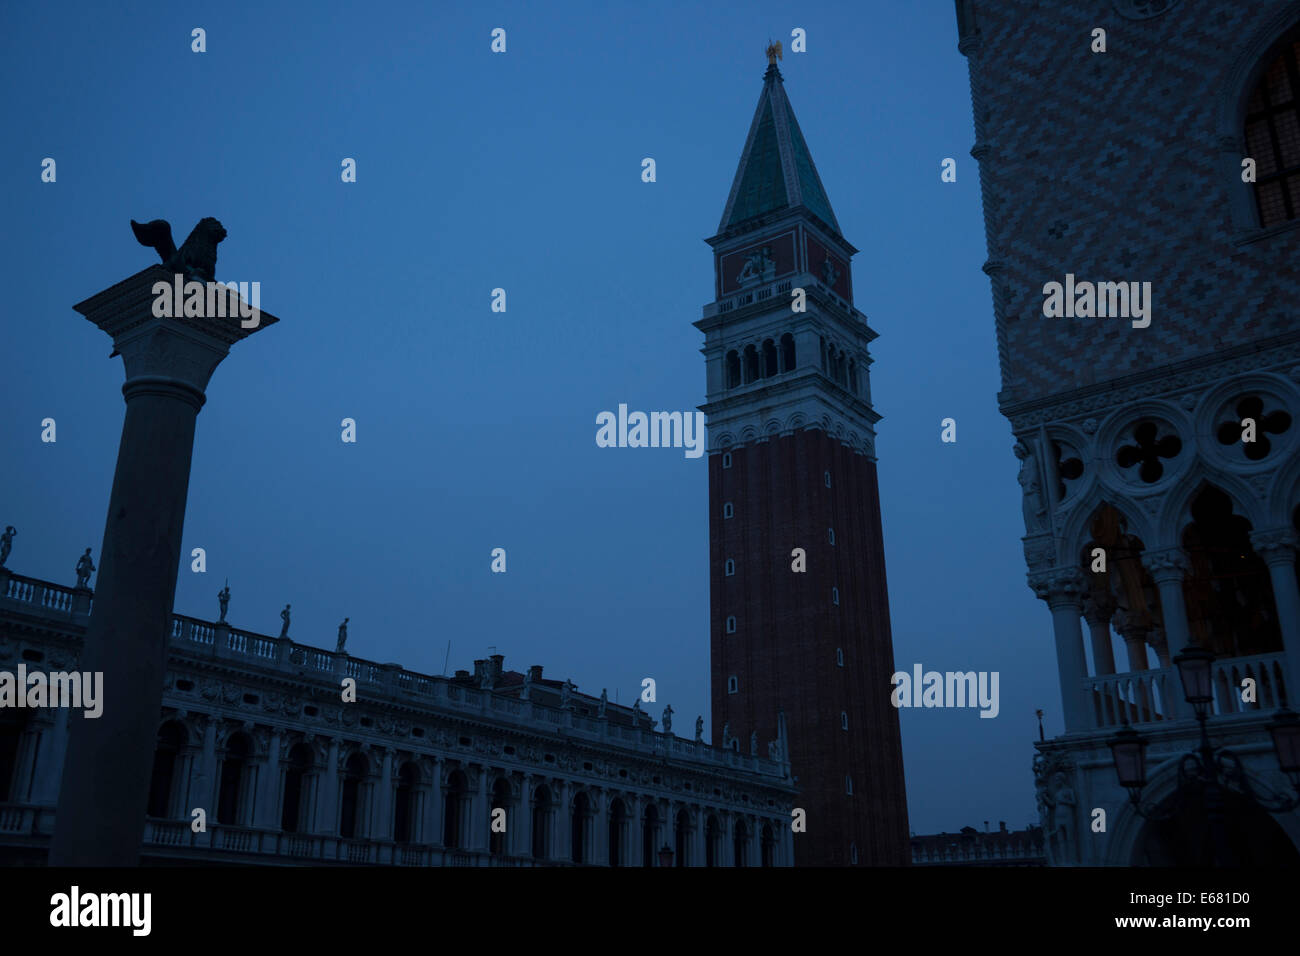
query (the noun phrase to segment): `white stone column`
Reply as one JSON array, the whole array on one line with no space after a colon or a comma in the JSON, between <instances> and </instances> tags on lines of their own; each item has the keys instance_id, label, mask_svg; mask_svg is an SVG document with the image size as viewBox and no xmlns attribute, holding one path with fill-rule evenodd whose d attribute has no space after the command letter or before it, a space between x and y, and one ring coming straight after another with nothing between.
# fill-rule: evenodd
<instances>
[{"instance_id":1,"label":"white stone column","mask_svg":"<svg viewBox=\"0 0 1300 956\"><path fill-rule=\"evenodd\" d=\"M194 808L203 808L210 823L216 822L217 808L216 803L217 789L217 779L216 734L219 717L210 716L204 721L202 748L192 780L186 805L178 808L180 817L189 818ZM186 792L183 784L180 792Z\"/></svg>"},{"instance_id":2,"label":"white stone column","mask_svg":"<svg viewBox=\"0 0 1300 956\"><path fill-rule=\"evenodd\" d=\"M338 801L339 741L336 737L329 739L326 763L317 794L317 804L316 823L313 833L325 835L337 835L339 814Z\"/></svg>"},{"instance_id":3,"label":"white stone column","mask_svg":"<svg viewBox=\"0 0 1300 956\"><path fill-rule=\"evenodd\" d=\"M1091 727L1090 704L1083 682L1087 675L1081 624L1082 603L1086 588L1083 573L1076 568L1059 568L1030 575L1030 583L1037 596L1047 602L1052 614L1058 666L1058 674L1066 733L1077 733Z\"/></svg>"},{"instance_id":4,"label":"white stone column","mask_svg":"<svg viewBox=\"0 0 1300 956\"><path fill-rule=\"evenodd\" d=\"M1182 551L1176 548L1142 553L1142 563L1147 569L1156 584L1160 597L1163 623L1169 655L1173 657L1181 653L1191 642L1183 591L1183 580L1190 563Z\"/></svg>"},{"instance_id":5,"label":"white stone column","mask_svg":"<svg viewBox=\"0 0 1300 956\"><path fill-rule=\"evenodd\" d=\"M703 807L695 804L692 815L694 824L692 833L691 862L692 866L703 867L707 865L706 835L707 821L707 810Z\"/></svg>"},{"instance_id":6,"label":"white stone column","mask_svg":"<svg viewBox=\"0 0 1300 956\"><path fill-rule=\"evenodd\" d=\"M601 788L595 788L594 812L592 820L592 829L594 829L594 838L592 845L591 863L598 865L609 866L609 792Z\"/></svg>"},{"instance_id":7,"label":"white stone column","mask_svg":"<svg viewBox=\"0 0 1300 956\"><path fill-rule=\"evenodd\" d=\"M1115 665L1111 638L1110 621L1115 608L1113 601L1099 602L1090 596L1085 599L1083 607L1084 618L1089 625L1095 672L1097 676L1111 675L1115 673Z\"/></svg>"},{"instance_id":8,"label":"white stone column","mask_svg":"<svg viewBox=\"0 0 1300 956\"><path fill-rule=\"evenodd\" d=\"M1298 535L1290 527L1253 533L1250 540L1256 552L1268 566L1273 589L1278 621L1281 632L1287 675L1287 699L1291 708L1295 709L1300 701L1300 592L1297 588L1295 568Z\"/></svg>"},{"instance_id":9,"label":"white stone column","mask_svg":"<svg viewBox=\"0 0 1300 956\"><path fill-rule=\"evenodd\" d=\"M733 813L728 812L721 814L720 819L722 831L722 844L719 865L730 868L735 866L735 847L734 840L735 834L734 829L736 821Z\"/></svg>"},{"instance_id":10,"label":"white stone column","mask_svg":"<svg viewBox=\"0 0 1300 956\"><path fill-rule=\"evenodd\" d=\"M638 795L626 795L624 801L627 808L627 815L625 823L626 834L624 838L624 856L623 865L633 867L641 867L643 863L644 847L644 838L643 827L641 822L642 802Z\"/></svg>"},{"instance_id":11,"label":"white stone column","mask_svg":"<svg viewBox=\"0 0 1300 956\"><path fill-rule=\"evenodd\" d=\"M385 748L383 755L379 777L373 802L374 806L369 815L370 824L364 836L371 839L390 843L394 838L394 816L393 812L394 784L392 773L393 752L391 748Z\"/></svg>"},{"instance_id":12,"label":"white stone column","mask_svg":"<svg viewBox=\"0 0 1300 956\"><path fill-rule=\"evenodd\" d=\"M524 773L519 780L520 794L513 808L514 819L510 821L510 831L508 835L507 846L513 846L512 855L525 858L532 858L532 827L533 809L532 805L533 775Z\"/></svg>"},{"instance_id":13,"label":"white stone column","mask_svg":"<svg viewBox=\"0 0 1300 956\"><path fill-rule=\"evenodd\" d=\"M282 740L282 731L277 728L272 731L269 737L265 762L259 769L257 793L254 807L253 826L278 830L280 822L280 794L282 790L283 773L280 756Z\"/></svg>"},{"instance_id":14,"label":"white stone column","mask_svg":"<svg viewBox=\"0 0 1300 956\"><path fill-rule=\"evenodd\" d=\"M468 849L487 853L490 827L489 769L481 765L478 769L478 785L471 797L469 811L465 816L469 831L465 834Z\"/></svg>"},{"instance_id":15,"label":"white stone column","mask_svg":"<svg viewBox=\"0 0 1300 956\"><path fill-rule=\"evenodd\" d=\"M567 781L557 779L552 783L556 796L550 853L552 860L563 861L571 860L572 827L571 787Z\"/></svg>"},{"instance_id":16,"label":"white stone column","mask_svg":"<svg viewBox=\"0 0 1300 956\"><path fill-rule=\"evenodd\" d=\"M444 837L443 822L443 810L444 796L442 784L442 771L441 760L436 757L428 757L431 774L431 778L426 796L423 831L421 835L421 842L430 845L442 845Z\"/></svg>"},{"instance_id":17,"label":"white stone column","mask_svg":"<svg viewBox=\"0 0 1300 956\"><path fill-rule=\"evenodd\" d=\"M54 710L51 721L43 725L34 767L30 801L35 804L56 807L62 772L62 764L66 746L70 709L61 707ZM78 719L86 719L78 714Z\"/></svg>"}]
</instances>

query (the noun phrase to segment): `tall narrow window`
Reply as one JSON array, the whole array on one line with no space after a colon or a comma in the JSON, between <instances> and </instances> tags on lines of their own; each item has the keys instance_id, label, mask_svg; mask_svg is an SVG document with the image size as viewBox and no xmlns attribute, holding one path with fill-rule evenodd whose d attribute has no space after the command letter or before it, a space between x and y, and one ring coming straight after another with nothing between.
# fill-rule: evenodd
<instances>
[{"instance_id":1,"label":"tall narrow window","mask_svg":"<svg viewBox=\"0 0 1300 956\"><path fill-rule=\"evenodd\" d=\"M837 606L840 604L838 588L833 586L832 591L832 603Z\"/></svg>"},{"instance_id":2,"label":"tall narrow window","mask_svg":"<svg viewBox=\"0 0 1300 956\"><path fill-rule=\"evenodd\" d=\"M850 858L851 864L856 865L858 862L858 853L856 843L850 843Z\"/></svg>"},{"instance_id":3,"label":"tall narrow window","mask_svg":"<svg viewBox=\"0 0 1300 956\"><path fill-rule=\"evenodd\" d=\"M731 350L726 357L726 388L733 388L738 387L741 383L741 370L739 353L735 350Z\"/></svg>"},{"instance_id":4,"label":"tall narrow window","mask_svg":"<svg viewBox=\"0 0 1300 956\"><path fill-rule=\"evenodd\" d=\"M725 624L725 629L726 633L736 633L736 620L735 616L727 616Z\"/></svg>"},{"instance_id":5,"label":"tall narrow window","mask_svg":"<svg viewBox=\"0 0 1300 956\"><path fill-rule=\"evenodd\" d=\"M777 350L774 340L768 339L762 343L762 373L764 377L772 377L778 374L778 357Z\"/></svg>"},{"instance_id":6,"label":"tall narrow window","mask_svg":"<svg viewBox=\"0 0 1300 956\"><path fill-rule=\"evenodd\" d=\"M743 358L743 364L744 384L749 384L757 380L760 376L760 372L759 355L757 349L752 345L745 347Z\"/></svg>"},{"instance_id":7,"label":"tall narrow window","mask_svg":"<svg viewBox=\"0 0 1300 956\"><path fill-rule=\"evenodd\" d=\"M846 712L842 711L841 714L841 722L842 730L847 731L848 729L848 718Z\"/></svg>"},{"instance_id":8,"label":"tall narrow window","mask_svg":"<svg viewBox=\"0 0 1300 956\"><path fill-rule=\"evenodd\" d=\"M845 782L846 790L846 794L851 795L853 794L853 785L851 777L846 775Z\"/></svg>"},{"instance_id":9,"label":"tall narrow window","mask_svg":"<svg viewBox=\"0 0 1300 956\"><path fill-rule=\"evenodd\" d=\"M1300 37L1295 35L1263 73L1248 102L1245 129L1247 155L1256 160L1255 198L1261 226L1268 227L1300 217Z\"/></svg>"},{"instance_id":10,"label":"tall narrow window","mask_svg":"<svg viewBox=\"0 0 1300 956\"><path fill-rule=\"evenodd\" d=\"M724 452L722 456L722 466L724 469L728 469L732 467L732 456L730 452Z\"/></svg>"},{"instance_id":11,"label":"tall narrow window","mask_svg":"<svg viewBox=\"0 0 1300 956\"><path fill-rule=\"evenodd\" d=\"M835 534L833 528L828 528L828 540L830 545L833 546L835 545Z\"/></svg>"},{"instance_id":12,"label":"tall narrow window","mask_svg":"<svg viewBox=\"0 0 1300 956\"><path fill-rule=\"evenodd\" d=\"M830 488L831 486L831 476L829 471L824 471L824 481L825 487Z\"/></svg>"},{"instance_id":13,"label":"tall narrow window","mask_svg":"<svg viewBox=\"0 0 1300 956\"><path fill-rule=\"evenodd\" d=\"M735 563L733 559L727 559L725 562L725 576L734 576L735 572Z\"/></svg>"},{"instance_id":14,"label":"tall narrow window","mask_svg":"<svg viewBox=\"0 0 1300 956\"><path fill-rule=\"evenodd\" d=\"M728 678L728 694L734 694L738 692L738 680L736 676L733 675Z\"/></svg>"},{"instance_id":15,"label":"tall narrow window","mask_svg":"<svg viewBox=\"0 0 1300 956\"><path fill-rule=\"evenodd\" d=\"M844 657L843 653L842 648L836 648L836 660L837 666L842 667L844 666Z\"/></svg>"},{"instance_id":16,"label":"tall narrow window","mask_svg":"<svg viewBox=\"0 0 1300 956\"><path fill-rule=\"evenodd\" d=\"M790 333L784 333L781 338L781 372L787 372L792 371L796 366L796 350L794 338Z\"/></svg>"},{"instance_id":17,"label":"tall narrow window","mask_svg":"<svg viewBox=\"0 0 1300 956\"><path fill-rule=\"evenodd\" d=\"M731 502L725 502L723 508L723 516L725 520L733 517L734 509Z\"/></svg>"}]
</instances>

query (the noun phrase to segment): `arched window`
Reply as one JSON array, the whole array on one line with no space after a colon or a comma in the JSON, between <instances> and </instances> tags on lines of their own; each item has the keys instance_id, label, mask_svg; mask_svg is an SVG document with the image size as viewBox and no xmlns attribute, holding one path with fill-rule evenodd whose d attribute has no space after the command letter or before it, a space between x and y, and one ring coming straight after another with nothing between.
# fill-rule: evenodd
<instances>
[{"instance_id":1,"label":"arched window","mask_svg":"<svg viewBox=\"0 0 1300 956\"><path fill-rule=\"evenodd\" d=\"M545 860L550 858L550 827L553 810L553 802L549 788L544 784L538 787L534 795L532 815L532 854L535 859Z\"/></svg>"},{"instance_id":2,"label":"arched window","mask_svg":"<svg viewBox=\"0 0 1300 956\"><path fill-rule=\"evenodd\" d=\"M726 386L728 389L738 387L741 383L741 371L739 353L735 350L730 350L726 356Z\"/></svg>"},{"instance_id":3,"label":"arched window","mask_svg":"<svg viewBox=\"0 0 1300 956\"><path fill-rule=\"evenodd\" d=\"M734 514L734 509L731 502L725 502L723 508L723 515L724 519L730 519Z\"/></svg>"},{"instance_id":4,"label":"arched window","mask_svg":"<svg viewBox=\"0 0 1300 956\"><path fill-rule=\"evenodd\" d=\"M828 528L828 540L830 545L833 546L835 545L835 534L833 528Z\"/></svg>"},{"instance_id":5,"label":"arched window","mask_svg":"<svg viewBox=\"0 0 1300 956\"><path fill-rule=\"evenodd\" d=\"M850 391L856 395L858 393L857 374L857 369L856 360L850 359L848 367L848 382Z\"/></svg>"},{"instance_id":6,"label":"arched window","mask_svg":"<svg viewBox=\"0 0 1300 956\"><path fill-rule=\"evenodd\" d=\"M838 606L840 602L839 597L839 592L837 587L832 587L832 604Z\"/></svg>"},{"instance_id":7,"label":"arched window","mask_svg":"<svg viewBox=\"0 0 1300 956\"><path fill-rule=\"evenodd\" d=\"M727 616L725 624L725 629L726 633L735 633L737 628L736 616Z\"/></svg>"},{"instance_id":8,"label":"arched window","mask_svg":"<svg viewBox=\"0 0 1300 956\"><path fill-rule=\"evenodd\" d=\"M737 820L734 827L733 838L733 865L737 867L749 866L747 858L748 832L744 820Z\"/></svg>"},{"instance_id":9,"label":"arched window","mask_svg":"<svg viewBox=\"0 0 1300 956\"><path fill-rule=\"evenodd\" d=\"M794 370L796 366L796 348L793 336L789 333L786 333L781 336L780 342L781 352L781 372L787 372Z\"/></svg>"},{"instance_id":10,"label":"arched window","mask_svg":"<svg viewBox=\"0 0 1300 956\"><path fill-rule=\"evenodd\" d=\"M415 842L415 830L414 823L417 818L419 774L416 765L410 762L404 762L398 772L394 808L394 841L402 845Z\"/></svg>"},{"instance_id":11,"label":"arched window","mask_svg":"<svg viewBox=\"0 0 1300 956\"><path fill-rule=\"evenodd\" d=\"M725 576L733 576L735 573L735 563L733 559L726 559L725 564Z\"/></svg>"},{"instance_id":12,"label":"arched window","mask_svg":"<svg viewBox=\"0 0 1300 956\"><path fill-rule=\"evenodd\" d=\"M225 759L221 763L217 819L222 824L248 824L247 815L252 777L251 756L253 752L251 739L245 733L234 733L227 742Z\"/></svg>"},{"instance_id":13,"label":"arched window","mask_svg":"<svg viewBox=\"0 0 1300 956\"><path fill-rule=\"evenodd\" d=\"M842 648L836 648L836 660L837 666L842 667L844 666L844 657L843 653Z\"/></svg>"},{"instance_id":14,"label":"arched window","mask_svg":"<svg viewBox=\"0 0 1300 956\"><path fill-rule=\"evenodd\" d=\"M752 345L748 345L744 351L743 369L744 375L744 384L749 384L755 381L759 378L759 357L757 349Z\"/></svg>"},{"instance_id":15,"label":"arched window","mask_svg":"<svg viewBox=\"0 0 1300 956\"><path fill-rule=\"evenodd\" d=\"M463 771L457 769L448 776L444 800L444 827L443 842L445 847L454 849L462 847L464 809L469 795L467 779Z\"/></svg>"},{"instance_id":16,"label":"arched window","mask_svg":"<svg viewBox=\"0 0 1300 956\"><path fill-rule=\"evenodd\" d=\"M722 456L722 466L724 469L728 469L732 467L732 456L730 452L724 452Z\"/></svg>"},{"instance_id":17,"label":"arched window","mask_svg":"<svg viewBox=\"0 0 1300 956\"><path fill-rule=\"evenodd\" d=\"M776 345L772 339L766 339L762 345L762 369L764 377L771 377L778 374L778 359Z\"/></svg>"},{"instance_id":18,"label":"arched window","mask_svg":"<svg viewBox=\"0 0 1300 956\"><path fill-rule=\"evenodd\" d=\"M281 820L281 828L286 833L299 833L301 826L309 821L309 803L311 794L310 775L314 763L311 750L306 744L299 742L290 749L285 765L284 786Z\"/></svg>"},{"instance_id":19,"label":"arched window","mask_svg":"<svg viewBox=\"0 0 1300 956\"><path fill-rule=\"evenodd\" d=\"M364 781L369 769L368 762L363 754L354 752L348 758L345 764L341 790L339 832L341 837L349 839L365 835L364 817L365 803Z\"/></svg>"},{"instance_id":20,"label":"arched window","mask_svg":"<svg viewBox=\"0 0 1300 956\"><path fill-rule=\"evenodd\" d=\"M176 721L168 721L160 728L155 753L149 795L148 816L171 819L175 816L176 771L182 748L186 745L188 736L183 725Z\"/></svg>"},{"instance_id":21,"label":"arched window","mask_svg":"<svg viewBox=\"0 0 1300 956\"><path fill-rule=\"evenodd\" d=\"M728 678L728 694L734 694L738 692L738 680L736 676L733 675Z\"/></svg>"},{"instance_id":22,"label":"arched window","mask_svg":"<svg viewBox=\"0 0 1300 956\"><path fill-rule=\"evenodd\" d=\"M19 802L22 795L13 792L18 786L16 779L19 751L26 721L22 712L3 707L0 711L0 802L10 801Z\"/></svg>"},{"instance_id":23,"label":"arched window","mask_svg":"<svg viewBox=\"0 0 1300 956\"><path fill-rule=\"evenodd\" d=\"M706 852L705 867L713 867L717 865L718 848L721 838L720 826L715 816L711 815L707 819L705 831L705 848Z\"/></svg>"},{"instance_id":24,"label":"arched window","mask_svg":"<svg viewBox=\"0 0 1300 956\"><path fill-rule=\"evenodd\" d=\"M847 731L848 729L848 718L846 712L842 711L841 714L841 724L842 730Z\"/></svg>"},{"instance_id":25,"label":"arched window","mask_svg":"<svg viewBox=\"0 0 1300 956\"><path fill-rule=\"evenodd\" d=\"M509 782L502 778L498 778L493 785L491 805L491 810L489 814L489 852L493 855L506 855L508 851L507 837L510 829L510 822L511 790ZM498 833L498 825L494 825L494 820L499 817L498 810L505 810L505 830Z\"/></svg>"},{"instance_id":26,"label":"arched window","mask_svg":"<svg viewBox=\"0 0 1300 956\"><path fill-rule=\"evenodd\" d=\"M1246 106L1245 135L1248 156L1256 161L1255 199L1261 226L1267 227L1300 218L1300 33L1293 35L1262 75Z\"/></svg>"},{"instance_id":27,"label":"arched window","mask_svg":"<svg viewBox=\"0 0 1300 956\"><path fill-rule=\"evenodd\" d=\"M761 833L761 867L770 867L774 866L775 849L775 839L771 825L765 823L762 828Z\"/></svg>"}]
</instances>

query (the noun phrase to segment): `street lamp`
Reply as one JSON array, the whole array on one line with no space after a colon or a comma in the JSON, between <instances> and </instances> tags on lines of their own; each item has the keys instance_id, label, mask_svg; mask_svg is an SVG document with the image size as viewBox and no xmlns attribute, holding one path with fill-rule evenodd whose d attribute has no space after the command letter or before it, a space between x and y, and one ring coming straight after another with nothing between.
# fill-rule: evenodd
<instances>
[{"instance_id":1,"label":"street lamp","mask_svg":"<svg viewBox=\"0 0 1300 956\"><path fill-rule=\"evenodd\" d=\"M1188 792L1195 788L1202 792L1217 866L1231 865L1231 856L1224 819L1224 790L1231 790L1271 813L1287 812L1300 806L1300 717L1285 707L1279 710L1268 726L1281 769L1292 781L1297 794L1265 797L1253 791L1239 757L1228 748L1214 749L1208 734L1207 721L1213 696L1212 672L1213 652L1191 645L1172 660L1178 670L1187 703L1193 707L1200 730L1199 748L1183 755L1179 762L1177 787L1173 801L1163 811L1142 803L1141 794L1146 784L1146 739L1131 727L1125 726L1108 740L1119 782L1128 792L1133 807L1146 820L1166 820L1178 813Z\"/></svg>"}]
</instances>

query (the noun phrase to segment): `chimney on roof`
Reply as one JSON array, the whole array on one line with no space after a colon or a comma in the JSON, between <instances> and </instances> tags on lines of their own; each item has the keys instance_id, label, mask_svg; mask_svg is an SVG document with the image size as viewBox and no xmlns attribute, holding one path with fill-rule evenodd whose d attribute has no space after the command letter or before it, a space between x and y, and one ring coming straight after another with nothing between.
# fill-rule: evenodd
<instances>
[{"instance_id":1,"label":"chimney on roof","mask_svg":"<svg viewBox=\"0 0 1300 956\"><path fill-rule=\"evenodd\" d=\"M1005 821L999 821L1000 832L1007 833L1007 825Z\"/></svg>"},{"instance_id":2,"label":"chimney on roof","mask_svg":"<svg viewBox=\"0 0 1300 956\"><path fill-rule=\"evenodd\" d=\"M533 665L529 667L528 673L530 680L535 683L542 680L543 665Z\"/></svg>"}]
</instances>

